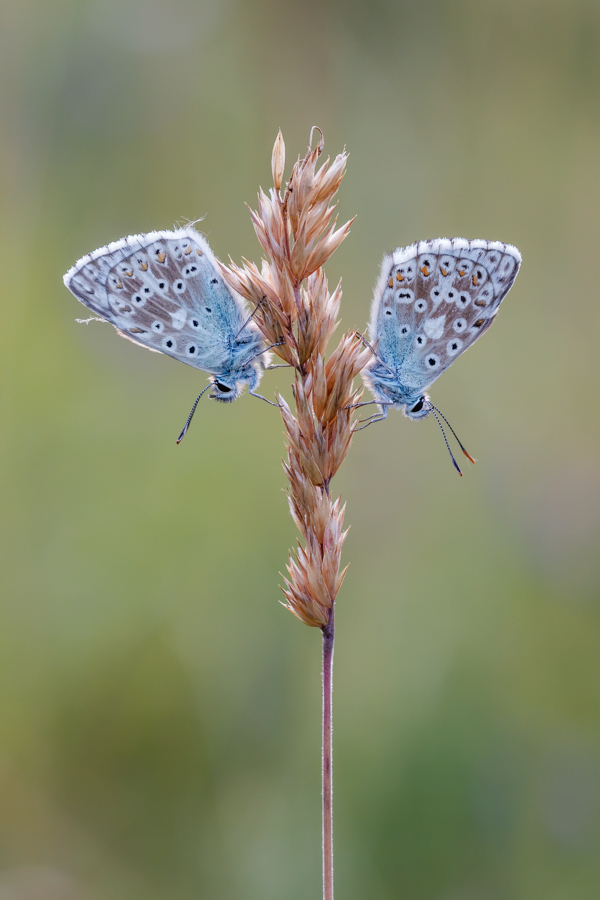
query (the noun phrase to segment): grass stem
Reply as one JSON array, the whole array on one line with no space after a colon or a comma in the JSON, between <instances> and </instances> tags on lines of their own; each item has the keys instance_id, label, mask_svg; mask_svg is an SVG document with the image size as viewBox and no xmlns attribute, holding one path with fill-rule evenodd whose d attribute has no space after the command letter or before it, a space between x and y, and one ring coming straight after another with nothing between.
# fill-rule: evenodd
<instances>
[{"instance_id":1,"label":"grass stem","mask_svg":"<svg viewBox=\"0 0 600 900\"><path fill-rule=\"evenodd\" d=\"M333 900L333 833L332 810L332 700L333 678L334 630L334 606L332 606L328 623L322 628L323 640L323 659L322 678L323 700L322 741L322 839L323 861L323 900Z\"/></svg>"}]
</instances>

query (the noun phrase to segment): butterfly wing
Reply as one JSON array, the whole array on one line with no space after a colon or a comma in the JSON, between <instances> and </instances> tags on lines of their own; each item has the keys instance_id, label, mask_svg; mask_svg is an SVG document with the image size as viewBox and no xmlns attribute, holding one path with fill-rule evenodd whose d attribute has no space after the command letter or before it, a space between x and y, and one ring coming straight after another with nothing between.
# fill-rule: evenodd
<instances>
[{"instance_id":1,"label":"butterfly wing","mask_svg":"<svg viewBox=\"0 0 600 900\"><path fill-rule=\"evenodd\" d=\"M183 229L130 236L99 249L81 259L64 275L64 283L80 302L114 326L122 335L146 348L159 351L199 369L216 374L224 371L231 363L233 339L242 328L247 317L244 301L227 286L221 275L209 245L190 225ZM258 341L260 336L252 326L247 326Z\"/></svg>"},{"instance_id":2,"label":"butterfly wing","mask_svg":"<svg viewBox=\"0 0 600 900\"><path fill-rule=\"evenodd\" d=\"M425 390L467 349L490 327L501 303L516 278L521 262L521 255L515 247L503 243L478 240L472 241L457 238L424 241L399 249L384 258L380 277L375 291L370 328L371 337L377 344L377 353L383 361L397 372L402 386L411 392Z\"/></svg>"}]
</instances>

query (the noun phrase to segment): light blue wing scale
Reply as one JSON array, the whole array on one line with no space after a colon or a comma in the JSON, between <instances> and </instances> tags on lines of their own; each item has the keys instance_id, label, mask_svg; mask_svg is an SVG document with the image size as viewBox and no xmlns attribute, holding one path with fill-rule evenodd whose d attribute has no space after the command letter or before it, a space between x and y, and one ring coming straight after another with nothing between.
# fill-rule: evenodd
<instances>
[{"instance_id":1,"label":"light blue wing scale","mask_svg":"<svg viewBox=\"0 0 600 900\"><path fill-rule=\"evenodd\" d=\"M233 343L248 317L244 301L226 285L208 243L191 226L184 229L129 236L83 257L64 277L65 284L84 305L115 326L122 335L140 345L163 353L202 370L216 374L231 368ZM236 363L240 365L259 351L263 343L257 328L251 323L243 329L235 346Z\"/></svg>"}]
</instances>

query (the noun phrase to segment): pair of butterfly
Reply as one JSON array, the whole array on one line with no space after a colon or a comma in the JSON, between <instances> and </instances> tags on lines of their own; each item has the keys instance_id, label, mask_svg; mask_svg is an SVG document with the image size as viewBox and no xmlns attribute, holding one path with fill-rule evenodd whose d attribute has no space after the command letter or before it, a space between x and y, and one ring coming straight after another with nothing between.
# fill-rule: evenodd
<instances>
[{"instance_id":1,"label":"pair of butterfly","mask_svg":"<svg viewBox=\"0 0 600 900\"><path fill-rule=\"evenodd\" d=\"M121 335L144 347L165 354L210 374L210 383L197 398L177 443L183 439L202 394L212 387L211 398L229 403L239 397L246 383L251 395L266 399L255 392L268 363L268 348L242 298L226 284L208 243L190 226L182 229L129 236L83 257L64 275L64 283L80 302L114 326ZM501 302L516 279L522 257L516 247L502 243L454 238L422 241L384 256L372 304L370 329L372 360L362 375L380 411L364 421L363 427L386 418L389 406L399 408L411 419L421 419L433 413L442 429L454 465L461 473L448 444L439 416L445 419L424 391L490 327ZM472 459L459 441L462 452Z\"/></svg>"}]
</instances>

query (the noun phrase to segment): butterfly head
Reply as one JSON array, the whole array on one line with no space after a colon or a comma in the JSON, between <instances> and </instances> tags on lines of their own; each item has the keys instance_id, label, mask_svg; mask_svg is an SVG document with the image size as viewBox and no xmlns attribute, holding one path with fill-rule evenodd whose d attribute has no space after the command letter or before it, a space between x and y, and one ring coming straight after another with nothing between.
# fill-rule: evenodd
<instances>
[{"instance_id":1,"label":"butterfly head","mask_svg":"<svg viewBox=\"0 0 600 900\"><path fill-rule=\"evenodd\" d=\"M423 419L429 415L431 411L431 404L428 395L422 394L413 402L412 400L403 407L404 414L409 418L414 420Z\"/></svg>"},{"instance_id":2,"label":"butterfly head","mask_svg":"<svg viewBox=\"0 0 600 900\"><path fill-rule=\"evenodd\" d=\"M255 359L248 363L230 368L218 375L211 377L212 387L210 398L227 403L232 402L240 397L246 384L252 392L256 387L261 379L262 371L259 361Z\"/></svg>"},{"instance_id":3,"label":"butterfly head","mask_svg":"<svg viewBox=\"0 0 600 900\"><path fill-rule=\"evenodd\" d=\"M212 378L212 391L210 395L211 398L226 403L232 402L240 396L243 388L243 382L239 381L234 381L228 378L221 377L219 378Z\"/></svg>"}]
</instances>

